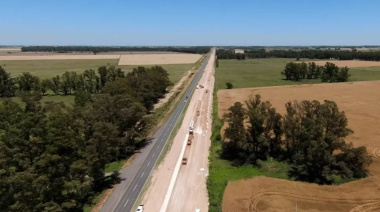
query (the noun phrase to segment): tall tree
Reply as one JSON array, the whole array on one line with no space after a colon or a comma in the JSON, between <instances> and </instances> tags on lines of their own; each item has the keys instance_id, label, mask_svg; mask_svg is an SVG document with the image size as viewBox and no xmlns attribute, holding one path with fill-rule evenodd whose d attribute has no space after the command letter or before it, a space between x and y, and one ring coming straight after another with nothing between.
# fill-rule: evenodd
<instances>
[{"instance_id":1,"label":"tall tree","mask_svg":"<svg viewBox=\"0 0 380 212\"><path fill-rule=\"evenodd\" d=\"M234 160L239 163L246 163L245 155L242 146L247 143L246 134L246 130L244 124L244 120L246 116L245 110L240 102L236 102L234 105L229 108L229 113L225 115L224 119L225 118L228 124L228 126L225 131L224 138L225 136L225 140L223 143L223 151L222 156L225 158Z\"/></svg>"},{"instance_id":2,"label":"tall tree","mask_svg":"<svg viewBox=\"0 0 380 212\"><path fill-rule=\"evenodd\" d=\"M10 73L7 73L5 69L1 66L0 67L0 97L9 97L14 96L16 89L16 87L13 79L11 78Z\"/></svg>"},{"instance_id":3,"label":"tall tree","mask_svg":"<svg viewBox=\"0 0 380 212\"><path fill-rule=\"evenodd\" d=\"M32 91L39 91L40 89L40 79L36 76L34 76L28 72L23 72L22 75L17 78L18 88L21 91L27 92Z\"/></svg>"},{"instance_id":4,"label":"tall tree","mask_svg":"<svg viewBox=\"0 0 380 212\"><path fill-rule=\"evenodd\" d=\"M53 85L52 83L51 90L57 95L58 95L60 91L61 85L60 77L58 75L52 78Z\"/></svg>"}]
</instances>

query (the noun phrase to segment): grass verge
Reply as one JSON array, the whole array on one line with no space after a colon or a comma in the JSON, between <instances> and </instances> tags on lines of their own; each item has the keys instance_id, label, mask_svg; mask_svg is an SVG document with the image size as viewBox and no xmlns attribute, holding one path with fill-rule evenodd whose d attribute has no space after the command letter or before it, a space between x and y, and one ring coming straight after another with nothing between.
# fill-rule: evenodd
<instances>
[{"instance_id":1,"label":"grass verge","mask_svg":"<svg viewBox=\"0 0 380 212\"><path fill-rule=\"evenodd\" d=\"M107 164L105 168L105 173L111 173L109 172L119 171L123 166L127 160L128 159L123 159L125 160L115 161Z\"/></svg>"}]
</instances>

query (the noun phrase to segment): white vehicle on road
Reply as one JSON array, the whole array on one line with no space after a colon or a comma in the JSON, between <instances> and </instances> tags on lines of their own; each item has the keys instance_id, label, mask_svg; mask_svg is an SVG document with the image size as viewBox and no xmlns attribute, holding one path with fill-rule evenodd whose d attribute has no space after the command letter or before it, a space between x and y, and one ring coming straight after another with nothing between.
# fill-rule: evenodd
<instances>
[{"instance_id":1,"label":"white vehicle on road","mask_svg":"<svg viewBox=\"0 0 380 212\"><path fill-rule=\"evenodd\" d=\"M143 212L144 208L144 205L139 205L136 211L137 212Z\"/></svg>"}]
</instances>

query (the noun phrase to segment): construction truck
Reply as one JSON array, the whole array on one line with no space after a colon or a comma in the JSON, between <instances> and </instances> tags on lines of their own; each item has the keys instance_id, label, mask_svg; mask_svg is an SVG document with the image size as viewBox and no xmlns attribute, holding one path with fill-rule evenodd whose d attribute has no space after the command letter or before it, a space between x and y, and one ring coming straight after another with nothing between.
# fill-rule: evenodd
<instances>
[{"instance_id":1,"label":"construction truck","mask_svg":"<svg viewBox=\"0 0 380 212\"><path fill-rule=\"evenodd\" d=\"M194 121L191 121L190 123L189 130L189 134L193 134L194 128Z\"/></svg>"}]
</instances>

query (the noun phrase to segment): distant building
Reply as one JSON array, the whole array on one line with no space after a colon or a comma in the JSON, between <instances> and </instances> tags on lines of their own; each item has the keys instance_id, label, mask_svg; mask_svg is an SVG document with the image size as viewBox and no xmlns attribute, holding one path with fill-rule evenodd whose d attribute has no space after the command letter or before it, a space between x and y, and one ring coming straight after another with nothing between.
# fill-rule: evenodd
<instances>
[{"instance_id":1,"label":"distant building","mask_svg":"<svg viewBox=\"0 0 380 212\"><path fill-rule=\"evenodd\" d=\"M236 55L236 53L240 53L244 54L244 50L242 49L235 49L234 51Z\"/></svg>"}]
</instances>

